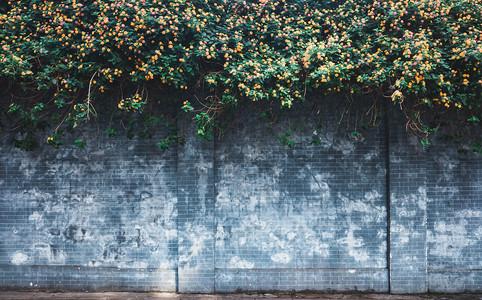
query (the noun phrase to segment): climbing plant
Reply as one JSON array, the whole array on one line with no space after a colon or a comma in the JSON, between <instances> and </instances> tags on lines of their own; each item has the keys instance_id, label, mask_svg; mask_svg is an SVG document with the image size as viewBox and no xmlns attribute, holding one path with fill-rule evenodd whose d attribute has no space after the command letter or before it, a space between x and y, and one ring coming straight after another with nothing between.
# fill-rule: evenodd
<instances>
[{"instance_id":1,"label":"climbing plant","mask_svg":"<svg viewBox=\"0 0 482 300\"><path fill-rule=\"evenodd\" d=\"M449 135L463 142L473 142L473 151L480 151L480 142L460 134L462 128L477 127L481 120L482 0L399 0L383 1L355 0L310 1L294 0L191 0L95 0L19 0L0 7L0 83L8 91L0 101L1 127L20 132L15 144L22 149L30 149L37 145L37 132L46 133L45 141L56 147L62 144L62 137L68 132L78 135L77 146L85 147L81 124L102 116L128 124L133 120L142 120L147 133L154 124L167 125L169 134L159 144L162 149L167 149L171 143L182 141L182 133L175 128L176 118L186 113L195 124L195 133L204 138L210 138L225 123L224 114L252 101L267 107L286 110L302 101L312 101L308 95L341 95L350 103L356 103L361 95L369 95L374 101L365 107L365 115L370 117L359 124L376 125L386 103L404 112L407 118L407 129L418 138L422 145L430 145L429 135L443 127L449 128ZM109 123L105 133L112 137L116 132Z\"/></svg>"}]
</instances>

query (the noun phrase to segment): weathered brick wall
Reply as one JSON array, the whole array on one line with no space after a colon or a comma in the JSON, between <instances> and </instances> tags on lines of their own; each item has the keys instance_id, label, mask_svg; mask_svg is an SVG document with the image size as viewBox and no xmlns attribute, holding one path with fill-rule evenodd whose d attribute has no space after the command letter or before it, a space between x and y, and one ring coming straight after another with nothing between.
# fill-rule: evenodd
<instances>
[{"instance_id":1,"label":"weathered brick wall","mask_svg":"<svg viewBox=\"0 0 482 300\"><path fill-rule=\"evenodd\" d=\"M214 210L215 202L213 172L214 172L213 141L207 142L191 135L183 147L178 147L178 209L179 213L178 222L179 241L178 260L179 264L178 275L178 292L215 292L214 279L215 243L214 238L215 234L214 221L215 214Z\"/></svg>"},{"instance_id":2,"label":"weathered brick wall","mask_svg":"<svg viewBox=\"0 0 482 300\"><path fill-rule=\"evenodd\" d=\"M350 136L343 126L339 126L334 116L324 115L324 129L320 132L322 145L310 145L311 135L294 139L298 142L294 148L288 149L277 141L275 136L267 133L267 127L253 118L241 119L238 127L216 144L215 158L216 190L216 289L220 291L251 290L314 290L318 289L387 291L388 284L386 235L385 146L383 139L384 126L361 136ZM284 124L276 128L278 135L287 130L303 125L299 130L306 133L315 125L320 116L313 114L290 119L291 126Z\"/></svg>"},{"instance_id":3,"label":"weathered brick wall","mask_svg":"<svg viewBox=\"0 0 482 300\"><path fill-rule=\"evenodd\" d=\"M158 290L188 292L225 292L243 290L353 290L401 293L468 291L481 291L482 241L481 157L476 155L460 156L441 143L422 153L414 149L395 114L376 129L353 135L338 123L339 114L323 113L323 129L316 133L323 143L319 146L310 144L312 137L305 133L315 128L320 116L314 112L304 115L294 112L280 124L270 126L253 114L243 119L222 138L207 142L189 135L186 145L173 147L163 154L155 145L155 140L116 138L112 139L94 133L97 129L93 128L85 151L66 144L59 151L45 146L34 152L24 152L9 146L8 136L2 136L0 147L0 287L71 290ZM294 132L295 148L286 148L276 139L288 129ZM334 105L325 109L331 113L338 109ZM305 136L296 136L297 127Z\"/></svg>"},{"instance_id":4,"label":"weathered brick wall","mask_svg":"<svg viewBox=\"0 0 482 300\"><path fill-rule=\"evenodd\" d=\"M390 235L390 250L390 292L395 293L420 293L427 292L427 258L426 254L427 198L427 153L414 147L415 141L411 140L407 134L404 126L400 126L404 121L404 116L397 114L391 114L387 122L391 130L388 133L388 162L387 167L389 171L387 179L388 188L390 195L389 201Z\"/></svg>"},{"instance_id":5,"label":"weathered brick wall","mask_svg":"<svg viewBox=\"0 0 482 300\"><path fill-rule=\"evenodd\" d=\"M0 265L0 285L7 287L19 287L102 290L175 290L176 284L178 238L177 229L177 159L175 151L163 154L141 140L110 139L101 137L92 140L84 151L71 146L56 150L46 147L34 152L25 152L9 147L6 140L2 140L0 170Z\"/></svg>"},{"instance_id":6,"label":"weathered brick wall","mask_svg":"<svg viewBox=\"0 0 482 300\"><path fill-rule=\"evenodd\" d=\"M428 285L431 290L454 292L469 290L482 290L482 160L480 156L475 154L457 155L455 147L449 147L445 144L437 142L429 152L427 175L427 236L428 258Z\"/></svg>"}]
</instances>

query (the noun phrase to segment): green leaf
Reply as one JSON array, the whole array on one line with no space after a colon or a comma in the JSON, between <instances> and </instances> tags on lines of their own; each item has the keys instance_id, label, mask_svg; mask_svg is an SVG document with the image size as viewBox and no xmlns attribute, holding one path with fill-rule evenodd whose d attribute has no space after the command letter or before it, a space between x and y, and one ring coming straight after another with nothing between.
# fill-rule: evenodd
<instances>
[{"instance_id":1,"label":"green leaf","mask_svg":"<svg viewBox=\"0 0 482 300\"><path fill-rule=\"evenodd\" d=\"M75 143L77 147L83 150L85 147L87 143L84 141L80 139L76 139L78 140L75 140Z\"/></svg>"}]
</instances>

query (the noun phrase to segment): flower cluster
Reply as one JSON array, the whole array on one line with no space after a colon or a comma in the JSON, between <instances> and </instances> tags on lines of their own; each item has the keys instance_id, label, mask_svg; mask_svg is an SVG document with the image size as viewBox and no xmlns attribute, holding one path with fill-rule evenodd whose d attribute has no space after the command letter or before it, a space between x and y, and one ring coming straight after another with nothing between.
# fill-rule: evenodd
<instances>
[{"instance_id":1,"label":"flower cluster","mask_svg":"<svg viewBox=\"0 0 482 300\"><path fill-rule=\"evenodd\" d=\"M181 101L171 103L189 113L197 114L198 134L206 137L223 109L235 107L242 101L263 101L273 106L289 107L304 99L309 91L323 94L344 93L352 99L356 94L375 93L412 108L424 107L428 110L448 110L480 118L482 90L482 0L392 0L388 1L366 0L301 1L297 0L266 1L262 0L215 0L211 1L155 0L18 0L9 2L9 9L0 16L0 70L2 76L41 96L21 105L27 110L42 101L52 114L76 113L76 105L84 104L86 115L75 120L85 119L97 109L97 99L107 97L107 90L119 95L115 102L120 109L127 112L139 111L147 104L154 111L164 110L166 102L151 99L148 92L143 97L131 91L161 89L163 93L177 95L180 100L202 87L208 94L200 109L196 110ZM62 123L64 118L55 118L53 122L57 129Z\"/></svg>"},{"instance_id":2,"label":"flower cluster","mask_svg":"<svg viewBox=\"0 0 482 300\"><path fill-rule=\"evenodd\" d=\"M125 98L120 101L118 105L118 108L122 110L127 112L131 112L142 111L143 108L145 104L145 100L144 102L140 94L136 93L134 96Z\"/></svg>"}]
</instances>

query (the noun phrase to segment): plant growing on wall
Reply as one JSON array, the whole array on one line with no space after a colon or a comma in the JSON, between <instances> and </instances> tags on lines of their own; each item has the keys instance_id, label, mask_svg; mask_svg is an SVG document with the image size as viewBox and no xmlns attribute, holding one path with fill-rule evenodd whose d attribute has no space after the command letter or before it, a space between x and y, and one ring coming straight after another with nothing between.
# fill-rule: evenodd
<instances>
[{"instance_id":1,"label":"plant growing on wall","mask_svg":"<svg viewBox=\"0 0 482 300\"><path fill-rule=\"evenodd\" d=\"M315 94L341 94L350 102L356 102L359 95L368 94L375 100L364 110L371 118L363 124L376 124L384 101L392 103L407 115L407 129L418 137L422 144L429 145L429 135L443 125L450 128L452 138L465 139L458 128L475 127L481 120L482 0L361 1L239 0L190 1L172 0L66 0L58 1L36 0L18 0L0 8L0 79L3 86L9 88L9 96L1 99L2 124L21 133L16 145L27 150L36 144L34 131L47 130L46 142L57 147L62 143L62 134L79 130L80 124L103 115L127 124L132 120L164 119L162 123L171 128L161 147L165 149L173 142L183 141L171 129L175 117L185 112L196 123L196 135L210 139L222 123L224 113L236 109L248 101L279 109L287 109ZM85 146L83 139L78 139L78 145ZM113 129L109 126L106 131L110 136Z\"/></svg>"}]
</instances>

